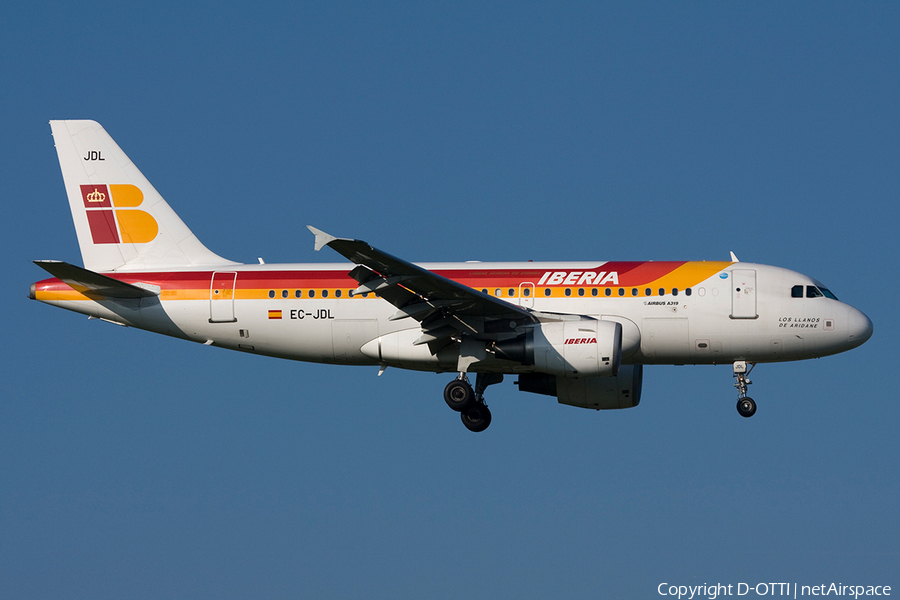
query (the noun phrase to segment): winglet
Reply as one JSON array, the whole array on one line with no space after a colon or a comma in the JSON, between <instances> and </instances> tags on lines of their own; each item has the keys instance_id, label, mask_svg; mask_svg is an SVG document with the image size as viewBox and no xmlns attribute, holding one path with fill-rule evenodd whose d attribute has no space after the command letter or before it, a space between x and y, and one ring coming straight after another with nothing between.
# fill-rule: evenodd
<instances>
[{"instance_id":1,"label":"winglet","mask_svg":"<svg viewBox=\"0 0 900 600\"><path fill-rule=\"evenodd\" d=\"M324 232L316 228L311 226L306 226L315 236L315 243L314 250L318 252L322 248L338 238Z\"/></svg>"},{"instance_id":2,"label":"winglet","mask_svg":"<svg viewBox=\"0 0 900 600\"><path fill-rule=\"evenodd\" d=\"M738 259L733 251L730 252L732 262L739 262L739 259Z\"/></svg>"}]
</instances>

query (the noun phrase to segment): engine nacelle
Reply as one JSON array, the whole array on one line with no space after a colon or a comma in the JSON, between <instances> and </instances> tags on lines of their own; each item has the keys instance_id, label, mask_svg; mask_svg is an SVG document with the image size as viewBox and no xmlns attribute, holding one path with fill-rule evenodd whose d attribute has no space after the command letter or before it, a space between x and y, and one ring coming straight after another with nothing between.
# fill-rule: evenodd
<instances>
[{"instance_id":1,"label":"engine nacelle","mask_svg":"<svg viewBox=\"0 0 900 600\"><path fill-rule=\"evenodd\" d=\"M496 343L494 349L497 356L534 366L537 371L553 375L577 378L599 376L613 376L618 372L622 351L622 326L616 321L583 320L542 323L531 328L524 336Z\"/></svg>"},{"instance_id":2,"label":"engine nacelle","mask_svg":"<svg viewBox=\"0 0 900 600\"><path fill-rule=\"evenodd\" d=\"M518 383L520 391L556 396L561 404L593 409L617 409L633 407L639 405L642 388L642 365L622 365L617 376L601 377L570 378L537 373L520 375Z\"/></svg>"}]
</instances>

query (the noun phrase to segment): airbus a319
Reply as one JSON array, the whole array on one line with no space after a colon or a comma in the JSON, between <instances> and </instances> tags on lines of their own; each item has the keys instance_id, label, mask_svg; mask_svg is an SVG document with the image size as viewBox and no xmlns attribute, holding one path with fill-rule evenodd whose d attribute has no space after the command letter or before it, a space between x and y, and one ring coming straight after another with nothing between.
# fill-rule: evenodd
<instances>
[{"instance_id":1,"label":"airbus a319","mask_svg":"<svg viewBox=\"0 0 900 600\"><path fill-rule=\"evenodd\" d=\"M397 368L456 374L445 387L443 397L470 431L484 431L492 421L483 393L512 374L520 391L555 396L561 404L592 409L622 409L639 405L644 364L732 364L739 414L748 418L756 412L756 402L747 395L750 371L755 364L816 358L856 348L872 336L873 324L860 310L839 301L827 287L804 274L777 267L732 261L611 261L412 264L359 240L338 238L310 226L316 250L330 248L352 264L243 264L224 259L205 248L101 126L92 120L50 122L84 266L49 260L34 261L52 276L30 286L32 299L111 322L227 349L309 362Z\"/></svg>"}]
</instances>

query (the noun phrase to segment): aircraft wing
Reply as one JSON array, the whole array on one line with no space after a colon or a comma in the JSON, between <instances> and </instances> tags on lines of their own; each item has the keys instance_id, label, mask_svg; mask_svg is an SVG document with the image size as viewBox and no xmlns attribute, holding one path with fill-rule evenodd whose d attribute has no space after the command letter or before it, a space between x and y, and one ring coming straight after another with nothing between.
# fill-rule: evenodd
<instances>
[{"instance_id":1,"label":"aircraft wing","mask_svg":"<svg viewBox=\"0 0 900 600\"><path fill-rule=\"evenodd\" d=\"M316 237L315 250L328 246L358 266L348 274L360 284L355 293L374 293L399 309L390 320L413 318L421 323L423 334L414 344L429 343L433 352L443 341L448 343L453 336L460 334L486 340L497 339L498 335L512 333L518 326L539 321L536 315L528 310L456 282L377 249L363 241L337 238L308 225Z\"/></svg>"}]
</instances>

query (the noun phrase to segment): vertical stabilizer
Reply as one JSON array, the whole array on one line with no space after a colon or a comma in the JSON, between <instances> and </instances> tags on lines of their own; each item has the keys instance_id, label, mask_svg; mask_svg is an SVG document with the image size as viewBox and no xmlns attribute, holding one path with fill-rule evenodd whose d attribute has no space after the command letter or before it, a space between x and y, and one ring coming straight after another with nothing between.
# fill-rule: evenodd
<instances>
[{"instance_id":1,"label":"vertical stabilizer","mask_svg":"<svg viewBox=\"0 0 900 600\"><path fill-rule=\"evenodd\" d=\"M193 234L107 133L100 124L89 120L50 121L52 131L85 268L94 271L123 271L178 267L196 267L235 264L209 251Z\"/></svg>"}]
</instances>

